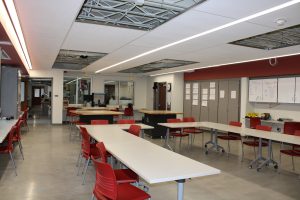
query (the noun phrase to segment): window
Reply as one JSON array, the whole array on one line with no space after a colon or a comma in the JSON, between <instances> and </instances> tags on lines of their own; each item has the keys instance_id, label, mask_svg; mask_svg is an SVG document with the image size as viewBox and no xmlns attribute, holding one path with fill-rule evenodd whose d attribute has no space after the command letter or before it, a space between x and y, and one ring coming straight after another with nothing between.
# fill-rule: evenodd
<instances>
[{"instance_id":1,"label":"window","mask_svg":"<svg viewBox=\"0 0 300 200\"><path fill-rule=\"evenodd\" d=\"M126 105L129 103L134 104L134 82L132 81L105 81L104 85L105 89L105 100L106 104L113 105Z\"/></svg>"},{"instance_id":2,"label":"window","mask_svg":"<svg viewBox=\"0 0 300 200\"><path fill-rule=\"evenodd\" d=\"M64 100L68 100L70 104L83 104L84 102L84 95L88 95L90 94L91 80L90 78L78 77L64 77Z\"/></svg>"}]
</instances>

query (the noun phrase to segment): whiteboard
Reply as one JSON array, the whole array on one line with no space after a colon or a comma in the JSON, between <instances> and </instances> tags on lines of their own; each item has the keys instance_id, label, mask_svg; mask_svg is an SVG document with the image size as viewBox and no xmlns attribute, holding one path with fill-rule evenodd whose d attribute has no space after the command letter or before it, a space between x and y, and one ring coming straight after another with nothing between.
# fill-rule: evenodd
<instances>
[{"instance_id":1,"label":"whiteboard","mask_svg":"<svg viewBox=\"0 0 300 200\"><path fill-rule=\"evenodd\" d=\"M249 102L262 102L263 96L263 83L262 79L257 79L253 80L250 80L249 83Z\"/></svg>"},{"instance_id":2,"label":"whiteboard","mask_svg":"<svg viewBox=\"0 0 300 200\"><path fill-rule=\"evenodd\" d=\"M262 83L263 91L263 96L262 101L265 102L277 103L277 85L278 79L276 78L272 78L274 79L263 79Z\"/></svg>"},{"instance_id":3,"label":"whiteboard","mask_svg":"<svg viewBox=\"0 0 300 200\"><path fill-rule=\"evenodd\" d=\"M278 78L278 103L294 103L295 95L295 77L291 77L293 78Z\"/></svg>"},{"instance_id":4,"label":"whiteboard","mask_svg":"<svg viewBox=\"0 0 300 200\"><path fill-rule=\"evenodd\" d=\"M300 77L296 77L296 82L295 97L295 103L300 103Z\"/></svg>"}]
</instances>

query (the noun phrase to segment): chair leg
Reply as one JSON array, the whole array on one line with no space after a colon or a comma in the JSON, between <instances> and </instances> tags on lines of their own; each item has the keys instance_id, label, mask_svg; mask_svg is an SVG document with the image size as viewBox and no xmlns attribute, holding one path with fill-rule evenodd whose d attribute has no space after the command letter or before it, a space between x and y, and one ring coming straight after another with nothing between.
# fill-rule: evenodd
<instances>
[{"instance_id":1,"label":"chair leg","mask_svg":"<svg viewBox=\"0 0 300 200\"><path fill-rule=\"evenodd\" d=\"M256 160L256 150L254 145L254 154Z\"/></svg>"},{"instance_id":2,"label":"chair leg","mask_svg":"<svg viewBox=\"0 0 300 200\"><path fill-rule=\"evenodd\" d=\"M82 185L86 184L85 183L85 179L88 166L89 164L90 158L90 156L86 162L86 164L83 172L83 176Z\"/></svg>"},{"instance_id":3,"label":"chair leg","mask_svg":"<svg viewBox=\"0 0 300 200\"><path fill-rule=\"evenodd\" d=\"M226 140L228 141L228 142L227 146L228 144L227 157L229 157L230 149L230 140Z\"/></svg>"},{"instance_id":4,"label":"chair leg","mask_svg":"<svg viewBox=\"0 0 300 200\"><path fill-rule=\"evenodd\" d=\"M93 193L90 199L90 200L94 200L94 195Z\"/></svg>"},{"instance_id":5,"label":"chair leg","mask_svg":"<svg viewBox=\"0 0 300 200\"><path fill-rule=\"evenodd\" d=\"M204 131L202 134L202 147L204 147Z\"/></svg>"},{"instance_id":6,"label":"chair leg","mask_svg":"<svg viewBox=\"0 0 300 200\"><path fill-rule=\"evenodd\" d=\"M11 160L12 160L14 168L15 174L17 176L16 166L13 156L11 152L9 152Z\"/></svg>"},{"instance_id":7,"label":"chair leg","mask_svg":"<svg viewBox=\"0 0 300 200\"><path fill-rule=\"evenodd\" d=\"M78 177L79 174L82 161L83 156L84 155L80 154L80 158L78 166L77 175Z\"/></svg>"},{"instance_id":8,"label":"chair leg","mask_svg":"<svg viewBox=\"0 0 300 200\"><path fill-rule=\"evenodd\" d=\"M242 151L242 157L241 162L243 162L244 156L244 146L242 141L241 139Z\"/></svg>"},{"instance_id":9,"label":"chair leg","mask_svg":"<svg viewBox=\"0 0 300 200\"><path fill-rule=\"evenodd\" d=\"M24 157L22 149L23 149L21 142L20 140L19 143L18 141L20 151L23 159L24 161Z\"/></svg>"},{"instance_id":10,"label":"chair leg","mask_svg":"<svg viewBox=\"0 0 300 200\"><path fill-rule=\"evenodd\" d=\"M293 171L295 171L294 158L292 155L292 163L293 169L292 167Z\"/></svg>"},{"instance_id":11,"label":"chair leg","mask_svg":"<svg viewBox=\"0 0 300 200\"><path fill-rule=\"evenodd\" d=\"M82 149L80 147L80 150L76 164L76 167L78 167L81 156Z\"/></svg>"},{"instance_id":12,"label":"chair leg","mask_svg":"<svg viewBox=\"0 0 300 200\"><path fill-rule=\"evenodd\" d=\"M281 164L281 153L280 151L279 160L280 166Z\"/></svg>"},{"instance_id":13,"label":"chair leg","mask_svg":"<svg viewBox=\"0 0 300 200\"><path fill-rule=\"evenodd\" d=\"M182 137L180 137L180 142L179 149L181 150Z\"/></svg>"}]
</instances>

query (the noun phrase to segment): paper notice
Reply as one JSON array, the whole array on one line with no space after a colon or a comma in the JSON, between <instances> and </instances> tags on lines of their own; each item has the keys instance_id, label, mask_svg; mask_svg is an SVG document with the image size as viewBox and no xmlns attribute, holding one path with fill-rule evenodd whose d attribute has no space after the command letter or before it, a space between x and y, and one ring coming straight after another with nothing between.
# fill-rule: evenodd
<instances>
[{"instance_id":1,"label":"paper notice","mask_svg":"<svg viewBox=\"0 0 300 200\"><path fill-rule=\"evenodd\" d=\"M198 88L193 88L193 93L196 94L194 93L198 94Z\"/></svg>"},{"instance_id":2,"label":"paper notice","mask_svg":"<svg viewBox=\"0 0 300 200\"><path fill-rule=\"evenodd\" d=\"M210 95L215 95L215 89L210 89Z\"/></svg>"},{"instance_id":3,"label":"paper notice","mask_svg":"<svg viewBox=\"0 0 300 200\"><path fill-rule=\"evenodd\" d=\"M207 107L207 101L202 101L202 102L201 106L206 107Z\"/></svg>"},{"instance_id":4,"label":"paper notice","mask_svg":"<svg viewBox=\"0 0 300 200\"><path fill-rule=\"evenodd\" d=\"M189 94L185 96L186 101L187 100L190 100L190 95Z\"/></svg>"},{"instance_id":5,"label":"paper notice","mask_svg":"<svg viewBox=\"0 0 300 200\"><path fill-rule=\"evenodd\" d=\"M208 94L208 89L207 88L203 88L202 90L202 94Z\"/></svg>"},{"instance_id":6,"label":"paper notice","mask_svg":"<svg viewBox=\"0 0 300 200\"><path fill-rule=\"evenodd\" d=\"M231 91L231 99L236 99L236 91Z\"/></svg>"},{"instance_id":7,"label":"paper notice","mask_svg":"<svg viewBox=\"0 0 300 200\"><path fill-rule=\"evenodd\" d=\"M198 94L193 94L193 99L198 99Z\"/></svg>"},{"instance_id":8,"label":"paper notice","mask_svg":"<svg viewBox=\"0 0 300 200\"><path fill-rule=\"evenodd\" d=\"M186 85L186 89L190 88L190 83L187 83Z\"/></svg>"},{"instance_id":9,"label":"paper notice","mask_svg":"<svg viewBox=\"0 0 300 200\"><path fill-rule=\"evenodd\" d=\"M215 82L210 82L210 88L215 88Z\"/></svg>"},{"instance_id":10,"label":"paper notice","mask_svg":"<svg viewBox=\"0 0 300 200\"><path fill-rule=\"evenodd\" d=\"M198 90L198 83L194 83L193 86L193 88L197 88Z\"/></svg>"},{"instance_id":11,"label":"paper notice","mask_svg":"<svg viewBox=\"0 0 300 200\"><path fill-rule=\"evenodd\" d=\"M193 100L192 103L192 105L198 105L198 100Z\"/></svg>"},{"instance_id":12,"label":"paper notice","mask_svg":"<svg viewBox=\"0 0 300 200\"><path fill-rule=\"evenodd\" d=\"M209 97L210 100L215 100L215 94L211 94Z\"/></svg>"},{"instance_id":13,"label":"paper notice","mask_svg":"<svg viewBox=\"0 0 300 200\"><path fill-rule=\"evenodd\" d=\"M202 96L202 100L208 100L208 95L207 94L203 94Z\"/></svg>"},{"instance_id":14,"label":"paper notice","mask_svg":"<svg viewBox=\"0 0 300 200\"><path fill-rule=\"evenodd\" d=\"M186 95L189 94L190 94L190 88L186 90Z\"/></svg>"},{"instance_id":15,"label":"paper notice","mask_svg":"<svg viewBox=\"0 0 300 200\"><path fill-rule=\"evenodd\" d=\"M224 90L220 90L220 95L219 93L220 97L220 98L224 98L225 96L225 91Z\"/></svg>"}]
</instances>

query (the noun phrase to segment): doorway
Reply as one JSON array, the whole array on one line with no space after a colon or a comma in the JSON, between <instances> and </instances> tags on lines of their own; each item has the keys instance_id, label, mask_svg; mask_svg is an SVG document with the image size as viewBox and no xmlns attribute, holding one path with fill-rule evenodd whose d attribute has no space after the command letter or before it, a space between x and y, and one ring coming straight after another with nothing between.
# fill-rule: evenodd
<instances>
[{"instance_id":1,"label":"doorway","mask_svg":"<svg viewBox=\"0 0 300 200\"><path fill-rule=\"evenodd\" d=\"M154 93L154 109L157 110L166 110L166 105L167 83L165 82L155 82L153 87Z\"/></svg>"}]
</instances>

